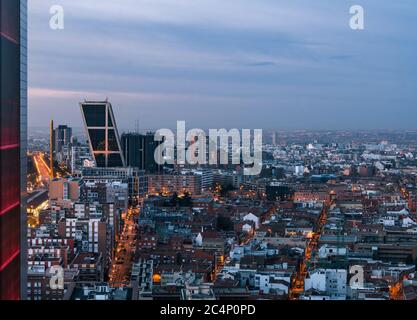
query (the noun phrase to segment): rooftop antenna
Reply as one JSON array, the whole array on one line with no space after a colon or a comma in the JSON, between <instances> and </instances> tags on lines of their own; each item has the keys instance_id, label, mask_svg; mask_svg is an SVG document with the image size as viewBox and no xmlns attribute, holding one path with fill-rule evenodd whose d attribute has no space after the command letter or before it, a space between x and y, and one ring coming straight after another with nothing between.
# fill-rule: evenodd
<instances>
[{"instance_id":1,"label":"rooftop antenna","mask_svg":"<svg viewBox=\"0 0 417 320\"><path fill-rule=\"evenodd\" d=\"M135 119L135 131L138 135L140 132L140 123L138 118L136 121Z\"/></svg>"},{"instance_id":2,"label":"rooftop antenna","mask_svg":"<svg viewBox=\"0 0 417 320\"><path fill-rule=\"evenodd\" d=\"M54 145L54 122L52 119L50 122L50 179L53 180L54 178L54 159L53 155Z\"/></svg>"}]
</instances>

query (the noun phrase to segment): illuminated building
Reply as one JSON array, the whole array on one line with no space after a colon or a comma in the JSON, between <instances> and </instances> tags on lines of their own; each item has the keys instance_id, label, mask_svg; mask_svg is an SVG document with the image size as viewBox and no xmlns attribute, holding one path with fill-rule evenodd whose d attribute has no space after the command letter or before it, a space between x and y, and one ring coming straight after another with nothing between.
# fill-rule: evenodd
<instances>
[{"instance_id":1,"label":"illuminated building","mask_svg":"<svg viewBox=\"0 0 417 320\"><path fill-rule=\"evenodd\" d=\"M98 183L96 182L104 183L119 182L128 183L129 204L133 204L145 197L148 190L148 178L145 174L145 172L137 168L129 167L106 168L94 167L86 167L82 169L82 176L86 183Z\"/></svg>"},{"instance_id":2,"label":"illuminated building","mask_svg":"<svg viewBox=\"0 0 417 320\"><path fill-rule=\"evenodd\" d=\"M192 195L200 195L202 190L202 176L191 172L180 174L157 174L148 176L148 190L150 194L157 194L170 195L175 193L180 194L187 192Z\"/></svg>"},{"instance_id":3,"label":"illuminated building","mask_svg":"<svg viewBox=\"0 0 417 320\"><path fill-rule=\"evenodd\" d=\"M27 52L26 24L27 4L26 0L0 0L0 191L0 300L10 300L25 299L26 293L26 210L25 205L26 177L27 87Z\"/></svg>"},{"instance_id":4,"label":"illuminated building","mask_svg":"<svg viewBox=\"0 0 417 320\"><path fill-rule=\"evenodd\" d=\"M65 125L59 125L54 131L54 150L57 154L58 153L62 152L64 146L70 144L72 136L72 128L69 127Z\"/></svg>"},{"instance_id":5,"label":"illuminated building","mask_svg":"<svg viewBox=\"0 0 417 320\"><path fill-rule=\"evenodd\" d=\"M107 101L98 102L96 101L84 101L80 106L89 143L90 149L97 167L111 168L112 167L125 167L125 162L121 147L120 140L111 104Z\"/></svg>"}]
</instances>

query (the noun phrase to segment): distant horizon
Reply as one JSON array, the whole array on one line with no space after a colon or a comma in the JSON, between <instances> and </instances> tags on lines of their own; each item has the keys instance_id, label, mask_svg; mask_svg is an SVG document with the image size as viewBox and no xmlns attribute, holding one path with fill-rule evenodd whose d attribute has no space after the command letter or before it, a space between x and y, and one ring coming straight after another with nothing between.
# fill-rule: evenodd
<instances>
[{"instance_id":1,"label":"distant horizon","mask_svg":"<svg viewBox=\"0 0 417 320\"><path fill-rule=\"evenodd\" d=\"M282 129L264 128L258 128L268 132L286 132L290 133L295 132L348 132L352 133L359 132L378 132L387 133L391 132L398 133L408 132L409 133L417 133L417 129L406 129L408 128L398 129L383 128L377 129L378 128L372 129L359 128L357 129L330 129L310 128L312 129L304 128ZM74 130L85 130L84 126L72 126L66 123L56 123L54 120L54 126L55 128L60 125L66 125L70 127ZM125 132L129 132L134 133L138 131L133 128L125 128L118 126L119 133ZM164 128L140 128L139 131L140 133L152 131L153 132ZM32 130L45 129L49 130L49 126L28 126L28 130ZM222 127L216 128L212 127L200 128L204 130L213 129L225 129L229 130L233 128ZM163 127L169 129L175 129L175 126L171 127ZM195 126L190 126L186 129L191 129ZM237 128L240 129L254 129L252 128Z\"/></svg>"}]
</instances>

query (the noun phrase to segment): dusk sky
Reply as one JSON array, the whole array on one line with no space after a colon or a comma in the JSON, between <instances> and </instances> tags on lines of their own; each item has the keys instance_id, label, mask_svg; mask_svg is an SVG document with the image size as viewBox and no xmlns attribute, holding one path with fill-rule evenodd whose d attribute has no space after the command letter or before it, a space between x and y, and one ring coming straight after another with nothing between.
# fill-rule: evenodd
<instances>
[{"instance_id":1,"label":"dusk sky","mask_svg":"<svg viewBox=\"0 0 417 320\"><path fill-rule=\"evenodd\" d=\"M415 0L320 0L117 0L30 0L29 8L29 126L47 126L51 117L56 123L81 127L81 118L78 103L85 99L110 99L120 128L133 129L137 119L143 129L174 128L177 120L187 120L187 127L209 128L320 129L417 129L417 13ZM365 31L355 31L349 28L349 7L356 3L365 8ZM65 30L54 30L49 29L49 8L55 4L63 5L65 12Z\"/></svg>"}]
</instances>

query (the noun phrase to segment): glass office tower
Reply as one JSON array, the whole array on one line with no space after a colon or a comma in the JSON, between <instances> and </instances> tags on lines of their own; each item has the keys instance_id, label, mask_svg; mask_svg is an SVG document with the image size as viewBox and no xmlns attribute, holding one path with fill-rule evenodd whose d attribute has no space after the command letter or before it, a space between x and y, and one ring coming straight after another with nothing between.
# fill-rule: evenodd
<instances>
[{"instance_id":1,"label":"glass office tower","mask_svg":"<svg viewBox=\"0 0 417 320\"><path fill-rule=\"evenodd\" d=\"M140 134L136 133L129 133L125 134L122 134L121 141L123 153L126 163L127 167L135 167L145 171L148 173L158 173L162 171L162 167L155 160L155 152L157 148L162 142L156 141L153 133L149 133L145 135Z\"/></svg>"},{"instance_id":2,"label":"glass office tower","mask_svg":"<svg viewBox=\"0 0 417 320\"><path fill-rule=\"evenodd\" d=\"M26 186L26 159L27 103L27 4L26 0L0 0L0 191L0 300L11 300L24 299L26 291L26 260L25 255L26 249L26 210L25 206Z\"/></svg>"},{"instance_id":3,"label":"glass office tower","mask_svg":"<svg viewBox=\"0 0 417 320\"><path fill-rule=\"evenodd\" d=\"M54 135L53 140L54 138L54 152L58 153L62 152L64 146L68 145L71 141L72 135L72 128L69 127L65 125L59 125L54 131Z\"/></svg>"},{"instance_id":4,"label":"glass office tower","mask_svg":"<svg viewBox=\"0 0 417 320\"><path fill-rule=\"evenodd\" d=\"M80 104L80 105L91 152L94 158L97 167L105 167L109 168L114 167L125 167L125 162L121 147L121 144L111 104L107 101L100 102L94 101L86 101Z\"/></svg>"}]
</instances>

